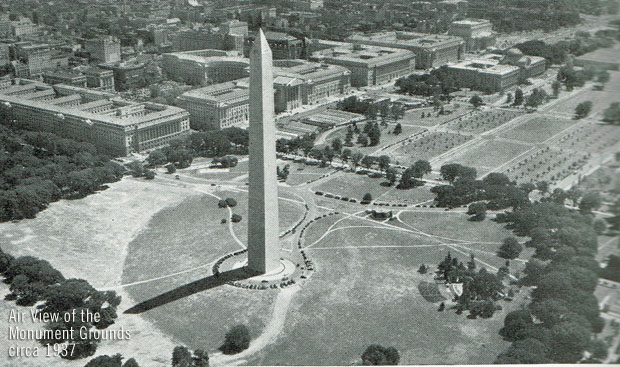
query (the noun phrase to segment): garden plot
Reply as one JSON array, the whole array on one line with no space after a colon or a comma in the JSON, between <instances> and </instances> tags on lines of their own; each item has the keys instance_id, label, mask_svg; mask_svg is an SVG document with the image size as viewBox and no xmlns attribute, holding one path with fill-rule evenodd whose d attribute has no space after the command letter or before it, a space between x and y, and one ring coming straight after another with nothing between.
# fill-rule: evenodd
<instances>
[{"instance_id":1,"label":"garden plot","mask_svg":"<svg viewBox=\"0 0 620 367\"><path fill-rule=\"evenodd\" d=\"M510 178L519 182L533 182L546 181L551 184L555 183L569 176L583 167L587 162L590 156L589 154L560 149L554 149L548 147L537 149L526 157L513 164L503 172Z\"/></svg>"},{"instance_id":2,"label":"garden plot","mask_svg":"<svg viewBox=\"0 0 620 367\"><path fill-rule=\"evenodd\" d=\"M412 141L404 142L392 154L392 160L403 165L409 165L418 160L429 160L465 143L473 138L472 136L463 135L454 133L440 132L424 133L420 138Z\"/></svg>"}]
</instances>

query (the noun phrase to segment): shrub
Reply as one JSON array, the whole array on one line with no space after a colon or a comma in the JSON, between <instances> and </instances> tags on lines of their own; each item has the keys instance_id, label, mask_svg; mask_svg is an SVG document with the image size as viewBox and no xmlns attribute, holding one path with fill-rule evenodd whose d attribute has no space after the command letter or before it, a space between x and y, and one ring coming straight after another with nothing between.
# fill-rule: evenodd
<instances>
[{"instance_id":1,"label":"shrub","mask_svg":"<svg viewBox=\"0 0 620 367\"><path fill-rule=\"evenodd\" d=\"M235 223L240 222L242 220L242 216L237 214L233 214L231 217L231 221Z\"/></svg>"},{"instance_id":2,"label":"shrub","mask_svg":"<svg viewBox=\"0 0 620 367\"><path fill-rule=\"evenodd\" d=\"M232 328L226 333L225 340L223 345L218 348L221 352L225 354L234 354L239 353L244 350L248 348L250 344L250 334L248 328L244 325L237 325Z\"/></svg>"}]
</instances>

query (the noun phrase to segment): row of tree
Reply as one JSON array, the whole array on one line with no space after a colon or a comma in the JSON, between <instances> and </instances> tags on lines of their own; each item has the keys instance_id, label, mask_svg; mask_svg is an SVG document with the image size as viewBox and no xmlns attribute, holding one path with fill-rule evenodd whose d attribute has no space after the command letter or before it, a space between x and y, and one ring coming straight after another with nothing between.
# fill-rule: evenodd
<instances>
[{"instance_id":1,"label":"row of tree","mask_svg":"<svg viewBox=\"0 0 620 367\"><path fill-rule=\"evenodd\" d=\"M602 330L604 322L600 316L598 302L593 292L598 282L599 266L594 257L597 251L597 237L592 216L583 211L579 212L567 208L562 203L547 200L517 207L512 211L496 216L499 222L504 223L518 235L531 237L526 246L535 248L535 254L527 263L520 281L522 285L534 287L531 295L532 301L527 308L511 312L506 317L500 333L505 339L514 342L509 349L498 356L497 363L574 363L584 360L584 351L590 352L591 356L588 362L599 362L605 359L607 346L592 336Z\"/></svg>"}]
</instances>

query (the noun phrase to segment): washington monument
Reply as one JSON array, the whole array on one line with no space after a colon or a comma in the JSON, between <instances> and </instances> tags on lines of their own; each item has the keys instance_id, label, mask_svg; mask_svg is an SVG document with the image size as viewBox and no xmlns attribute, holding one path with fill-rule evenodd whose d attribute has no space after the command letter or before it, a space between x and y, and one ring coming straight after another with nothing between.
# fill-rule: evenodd
<instances>
[{"instance_id":1,"label":"washington monument","mask_svg":"<svg viewBox=\"0 0 620 367\"><path fill-rule=\"evenodd\" d=\"M279 229L278 202L276 164L273 79L272 66L272 53L263 32L259 29L250 53L249 154L249 187L248 269L262 274L272 272L280 267L280 249L278 237Z\"/></svg>"}]
</instances>

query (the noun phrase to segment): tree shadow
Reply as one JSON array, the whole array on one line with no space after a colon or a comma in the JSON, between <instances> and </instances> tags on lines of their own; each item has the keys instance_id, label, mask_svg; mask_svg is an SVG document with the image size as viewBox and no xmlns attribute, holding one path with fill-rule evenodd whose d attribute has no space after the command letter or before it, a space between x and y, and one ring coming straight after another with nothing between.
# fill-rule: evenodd
<instances>
[{"instance_id":1,"label":"tree shadow","mask_svg":"<svg viewBox=\"0 0 620 367\"><path fill-rule=\"evenodd\" d=\"M242 267L206 277L179 287L137 304L123 312L126 314L139 314L167 304L203 291L224 285L227 283L247 279L256 276L257 274L246 267Z\"/></svg>"}]
</instances>

